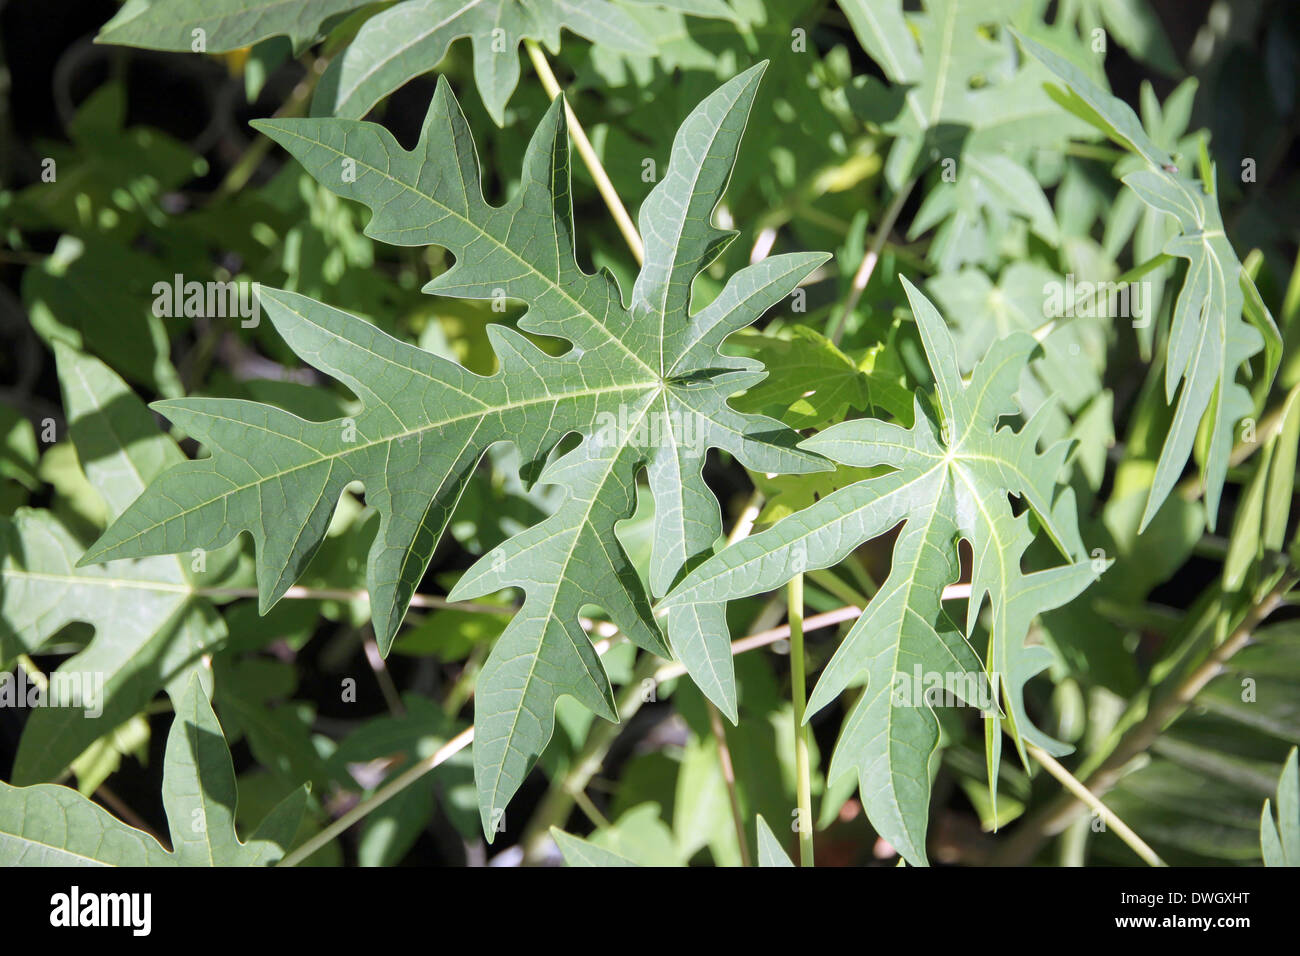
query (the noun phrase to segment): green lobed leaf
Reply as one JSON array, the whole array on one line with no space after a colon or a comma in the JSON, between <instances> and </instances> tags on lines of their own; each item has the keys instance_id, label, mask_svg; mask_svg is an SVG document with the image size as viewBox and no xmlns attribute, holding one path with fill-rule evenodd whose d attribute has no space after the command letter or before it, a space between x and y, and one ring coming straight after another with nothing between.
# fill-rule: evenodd
<instances>
[{"instance_id":1,"label":"green lobed leaf","mask_svg":"<svg viewBox=\"0 0 1300 956\"><path fill-rule=\"evenodd\" d=\"M693 570L661 604L723 602L779 587L795 572L835 565L860 544L902 524L888 576L827 666L810 697L808 715L822 709L852 684L868 685L847 716L827 774L831 783L855 771L871 824L911 863L924 866L931 763L938 740L938 727L928 695L915 693L914 674L938 674L952 692L983 709L988 723L990 788L995 795L1001 729L1059 755L1071 749L1033 727L1023 707L1023 684L1052 659L1045 647L1024 645L1032 618L1077 596L1101 570L1083 558L1072 491L1057 484L1069 444L1060 441L1040 453L1037 446L1044 416L1034 416L1017 432L997 422L1019 410L1012 396L1037 343L1022 332L997 340L963 385L954 342L937 310L903 278L937 385L941 422L918 400L913 428L862 418L831 427L803 443L837 462L855 467L890 466L891 472L846 486L752 537L732 545ZM1023 501L1071 563L1026 574L1020 561L1033 536L1027 514L1011 510L1009 492ZM957 545L962 538L973 547L971 594L964 632L941 605L942 589L960 579ZM985 597L993 610L989 650L983 665L968 642Z\"/></svg>"},{"instance_id":2,"label":"green lobed leaf","mask_svg":"<svg viewBox=\"0 0 1300 956\"><path fill-rule=\"evenodd\" d=\"M129 0L101 30L95 41L151 49L218 53L239 49L273 36L288 35L299 50L314 39L324 21L332 16L363 6L366 0L301 0L289 4L279 0Z\"/></svg>"},{"instance_id":3,"label":"green lobed leaf","mask_svg":"<svg viewBox=\"0 0 1300 956\"><path fill-rule=\"evenodd\" d=\"M854 93L856 110L895 137L885 164L885 180L895 192L937 163L944 173L929 188L907 232L910 239L936 228L926 257L943 271L971 262L996 262L997 244L1015 216L1028 222L1032 229L1053 245L1059 242L1059 230L1042 187L1029 168L1035 149L1059 150L1082 125L1050 100L1041 88L1042 67L1016 63L1009 46L985 27L1005 21L1018 7L1014 0L968 3L957 0L925 0L918 12L905 11L901 0L840 0L840 5L860 43L892 83L887 95L879 96L871 80Z\"/></svg>"},{"instance_id":4,"label":"green lobed leaf","mask_svg":"<svg viewBox=\"0 0 1300 956\"><path fill-rule=\"evenodd\" d=\"M163 474L92 547L82 563L223 544L245 531L255 540L260 606L265 612L294 583L318 548L338 498L351 481L360 481L381 521L366 568L375 632L385 654L475 464L495 442L514 442L524 463L544 464L537 480L567 489L557 512L485 555L454 587L455 600L523 587L525 603L494 646L476 685L475 767L482 819L488 832L552 735L555 702L566 693L606 719L616 720L610 684L578 617L583 604L598 603L636 645L665 657L674 652L708 696L735 720L735 676L721 605L678 605L668 614L666 646L636 572L614 536L614 525L633 512L635 476L644 467L656 506L649 588L661 596L688 565L707 557L721 535L720 507L700 475L707 448L723 448L755 471L803 473L827 467L817 455L795 448L799 436L773 419L734 410L727 398L763 378L758 363L720 354L721 342L787 296L827 256L811 252L774 256L739 271L707 307L690 312L691 282L733 237L709 224L725 188L761 73L761 64L726 83L699 105L678 131L668 169L639 212L647 256L626 308L610 273L584 274L575 260L566 127L562 100L551 105L525 153L522 186L502 207L486 203L469 128L445 80L440 82L416 148L408 153L379 125L339 119L290 119L256 124L292 152L325 187L373 208L366 234L392 244L445 246L458 260L425 290L460 298L519 299L529 306L519 328L568 340L571 351L551 357L507 327L488 327L500 368L487 378L386 335L360 319L293 293L262 289L261 300L276 328L296 354L352 389L364 407L354 418L312 423L269 405L226 399L183 399L153 406L210 449L212 457L179 465ZM556 457L554 447L571 432L580 435L577 446Z\"/></svg>"},{"instance_id":5,"label":"green lobed leaf","mask_svg":"<svg viewBox=\"0 0 1300 956\"><path fill-rule=\"evenodd\" d=\"M567 866L574 867L638 867L637 863L619 854L601 847L591 842L571 835L552 826L551 834L562 852Z\"/></svg>"}]
</instances>

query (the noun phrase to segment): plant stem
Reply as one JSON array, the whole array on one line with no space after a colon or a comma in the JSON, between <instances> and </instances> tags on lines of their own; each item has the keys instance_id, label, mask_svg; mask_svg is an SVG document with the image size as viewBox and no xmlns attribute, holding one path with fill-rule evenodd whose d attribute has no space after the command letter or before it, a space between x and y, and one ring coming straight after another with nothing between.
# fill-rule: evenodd
<instances>
[{"instance_id":1,"label":"plant stem","mask_svg":"<svg viewBox=\"0 0 1300 956\"><path fill-rule=\"evenodd\" d=\"M610 826L610 822L600 811L585 791L580 789L573 792L573 801L595 827L602 828Z\"/></svg>"},{"instance_id":2,"label":"plant stem","mask_svg":"<svg viewBox=\"0 0 1300 956\"><path fill-rule=\"evenodd\" d=\"M808 741L808 730L804 725L807 698L804 648L803 607L803 575L799 572L788 583L788 610L793 713L792 721L795 738L795 756L800 866L813 867L813 830L811 806L811 780Z\"/></svg>"},{"instance_id":3,"label":"plant stem","mask_svg":"<svg viewBox=\"0 0 1300 956\"><path fill-rule=\"evenodd\" d=\"M1118 291L1137 281L1143 276L1168 262L1172 262L1174 257L1165 253L1159 253L1136 266L1114 280L1113 287ZM1061 317L1053 316L1030 332L1038 342L1044 341L1053 330ZM1073 314L1065 318L1071 318L1077 316L1083 306L1087 305L1096 295L1100 285L1094 285L1088 295L1080 297L1069 305Z\"/></svg>"},{"instance_id":4,"label":"plant stem","mask_svg":"<svg viewBox=\"0 0 1300 956\"><path fill-rule=\"evenodd\" d=\"M515 606L482 603L470 601L454 602L433 595L414 594L409 602L411 607L431 609L451 609L470 612L498 614L513 614L519 609ZM296 585L289 588L282 597L289 599L350 601L368 599L368 592L364 589L333 589L311 588ZM216 598L258 598L258 590L254 588L224 587L203 587L192 589L196 596ZM150 586L152 590L165 590L157 587ZM178 586L175 590L190 590Z\"/></svg>"},{"instance_id":5,"label":"plant stem","mask_svg":"<svg viewBox=\"0 0 1300 956\"><path fill-rule=\"evenodd\" d=\"M170 847L170 841L164 839L152 828L106 785L102 784L95 793L113 812L129 825L152 837L161 845L165 847Z\"/></svg>"},{"instance_id":6,"label":"plant stem","mask_svg":"<svg viewBox=\"0 0 1300 956\"><path fill-rule=\"evenodd\" d=\"M1256 427L1253 440L1249 441L1243 440L1236 443L1229 454L1229 467L1236 467L1249 458L1257 451L1263 448L1280 426L1289 400L1289 395L1276 406L1266 412ZM1199 472L1195 472L1182 480L1174 489L1186 501L1197 501L1204 493L1204 488Z\"/></svg>"},{"instance_id":7,"label":"plant stem","mask_svg":"<svg viewBox=\"0 0 1300 956\"><path fill-rule=\"evenodd\" d=\"M1048 753L1033 744L1026 744L1027 752L1079 800L1096 812L1107 823L1120 839L1128 845L1150 866L1159 867L1166 865L1150 846L1144 841L1095 795Z\"/></svg>"},{"instance_id":8,"label":"plant stem","mask_svg":"<svg viewBox=\"0 0 1300 956\"><path fill-rule=\"evenodd\" d=\"M287 855L278 865L291 866L301 862L394 796L445 762L472 742L475 729L471 726L450 740L434 754L409 768L327 826L298 849ZM733 656L767 646L792 635L791 625L787 623L737 640L730 645ZM801 647L803 633L834 626L860 616L862 609L853 604L801 620ZM678 662L660 666L650 674L657 684L685 675L685 669ZM965 599L969 594L969 585L953 585L944 589L943 600ZM602 657L613 643L611 638L595 644L596 653ZM802 671L802 653L799 665Z\"/></svg>"},{"instance_id":9,"label":"plant stem","mask_svg":"<svg viewBox=\"0 0 1300 956\"><path fill-rule=\"evenodd\" d=\"M860 593L829 569L818 569L807 572L807 576L812 583L821 587L833 596L848 604L856 604L863 607L869 602L869 596Z\"/></svg>"},{"instance_id":10,"label":"plant stem","mask_svg":"<svg viewBox=\"0 0 1300 956\"><path fill-rule=\"evenodd\" d=\"M900 189L886 209L860 265L854 276L850 292L841 310L836 316L827 332L827 336L833 343L838 344L845 330L847 320L859 302L878 261L879 257L916 182L913 178Z\"/></svg>"},{"instance_id":11,"label":"plant stem","mask_svg":"<svg viewBox=\"0 0 1300 956\"><path fill-rule=\"evenodd\" d=\"M644 263L644 245L633 222L599 159L582 126L566 98L564 106L570 133L576 146L600 193L638 264ZM561 95L561 88L541 48L532 39L524 39L524 45L545 90L552 100Z\"/></svg>"},{"instance_id":12,"label":"plant stem","mask_svg":"<svg viewBox=\"0 0 1300 956\"><path fill-rule=\"evenodd\" d=\"M363 634L362 641L366 658L374 674L391 715L399 717L405 715L405 709L399 693L387 668L371 629L371 633Z\"/></svg>"},{"instance_id":13,"label":"plant stem","mask_svg":"<svg viewBox=\"0 0 1300 956\"><path fill-rule=\"evenodd\" d=\"M752 866L746 834L745 822L738 796L733 763L727 741L721 715L714 704L706 698L706 705L709 717L711 731L718 748L721 771L728 794L732 818L735 826L741 865L745 867Z\"/></svg>"}]
</instances>

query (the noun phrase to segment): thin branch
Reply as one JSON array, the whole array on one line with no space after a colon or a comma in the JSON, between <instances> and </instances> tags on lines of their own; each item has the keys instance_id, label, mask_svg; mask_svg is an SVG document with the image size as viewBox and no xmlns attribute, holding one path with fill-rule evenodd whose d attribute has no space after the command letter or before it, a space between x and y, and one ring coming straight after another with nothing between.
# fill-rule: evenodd
<instances>
[{"instance_id":1,"label":"thin branch","mask_svg":"<svg viewBox=\"0 0 1300 956\"><path fill-rule=\"evenodd\" d=\"M404 716L405 710L402 700L371 631L363 635L363 646L367 660L375 676L390 713L396 717Z\"/></svg>"},{"instance_id":2,"label":"thin branch","mask_svg":"<svg viewBox=\"0 0 1300 956\"><path fill-rule=\"evenodd\" d=\"M1100 816L1122 841L1129 845L1149 866L1158 867L1166 865L1150 846L1144 841L1094 794L1048 753L1033 744L1027 744L1027 752L1068 790Z\"/></svg>"},{"instance_id":3,"label":"thin branch","mask_svg":"<svg viewBox=\"0 0 1300 956\"><path fill-rule=\"evenodd\" d=\"M745 867L752 866L743 814L739 800L733 764L721 716L716 706L706 698L706 706L709 718L711 732L717 745L721 771L728 795L733 823L735 828L741 864Z\"/></svg>"},{"instance_id":4,"label":"thin branch","mask_svg":"<svg viewBox=\"0 0 1300 956\"><path fill-rule=\"evenodd\" d=\"M207 201L214 204L229 198L240 191L251 178L274 144L273 140L265 135L258 135L257 139L248 147L231 168ZM306 74L272 117L276 119L299 117L304 114L316 87L328 63L328 59L317 57L304 63Z\"/></svg>"},{"instance_id":5,"label":"thin branch","mask_svg":"<svg viewBox=\"0 0 1300 956\"><path fill-rule=\"evenodd\" d=\"M807 700L803 620L804 602L803 573L796 573L788 584L788 624L790 632L790 654L792 717L795 751L796 795L798 814L799 854L801 867L814 866L814 841L811 806L811 776L808 737L809 730L804 723Z\"/></svg>"},{"instance_id":6,"label":"thin branch","mask_svg":"<svg viewBox=\"0 0 1300 956\"><path fill-rule=\"evenodd\" d=\"M1264 446L1282 424L1282 420L1290 397L1289 392L1287 398L1282 399L1273 409L1268 410L1255 428L1253 440L1237 442L1229 453L1229 467L1236 467L1245 461ZM1194 472L1182 480L1175 488L1175 492L1186 501L1196 501L1204 494L1205 488L1199 472Z\"/></svg>"},{"instance_id":7,"label":"thin branch","mask_svg":"<svg viewBox=\"0 0 1300 956\"><path fill-rule=\"evenodd\" d=\"M574 805L582 801L578 794L583 794L595 775L602 767L610 749L623 728L648 700L643 687L644 682L653 679L655 665L653 656L645 655L637 666L617 703L618 723L595 721L583 747L566 772L553 778L539 806L530 819L520 841L526 861L536 859L550 839L549 834L552 826L562 828Z\"/></svg>"},{"instance_id":8,"label":"thin branch","mask_svg":"<svg viewBox=\"0 0 1300 956\"><path fill-rule=\"evenodd\" d=\"M1085 306L1089 305L1103 287L1102 283L1091 284L1089 293L1070 303L1062 305L1064 309L1068 304L1071 316L1052 316L1030 332L1038 342L1043 342L1055 328L1060 319L1078 316ZM1113 287L1116 292L1120 291L1162 265L1173 261L1174 257L1165 253L1159 253L1136 266L1113 281Z\"/></svg>"},{"instance_id":9,"label":"thin branch","mask_svg":"<svg viewBox=\"0 0 1300 956\"><path fill-rule=\"evenodd\" d=\"M409 768L326 827L299 848L285 857L278 865L293 866L305 859L397 794L445 762L472 742L475 728L471 726L450 740L435 753ZM789 636L789 626L785 625L737 641L732 644L733 655L768 645ZM855 607L846 607L812 617L805 622L805 632L827 627L858 616L862 609ZM686 673L679 665L668 665L657 670L651 675L657 684ZM614 643L612 639L604 639L594 645L597 654L602 657Z\"/></svg>"},{"instance_id":10,"label":"thin branch","mask_svg":"<svg viewBox=\"0 0 1300 956\"><path fill-rule=\"evenodd\" d=\"M105 784L101 784L95 794L125 822L136 829L151 836L162 846L170 847L169 841L165 840Z\"/></svg>"},{"instance_id":11,"label":"thin branch","mask_svg":"<svg viewBox=\"0 0 1300 956\"><path fill-rule=\"evenodd\" d=\"M451 739L433 754L413 765L387 783L368 798L362 801L278 862L277 866L288 867L295 866L302 862L367 815L462 750L472 742L475 729L471 726Z\"/></svg>"},{"instance_id":12,"label":"thin branch","mask_svg":"<svg viewBox=\"0 0 1300 956\"><path fill-rule=\"evenodd\" d=\"M455 602L431 595L414 594L408 604L412 607L430 609L451 609L470 612L497 614L513 614L519 609L515 606L474 602L470 601ZM353 601L370 599L366 589L346 589L310 588L296 585L289 588L282 597L291 599ZM193 593L199 596L217 598L257 598L259 594L257 588L228 587L203 587L194 589ZM589 631L597 625L587 620L584 625Z\"/></svg>"}]
</instances>

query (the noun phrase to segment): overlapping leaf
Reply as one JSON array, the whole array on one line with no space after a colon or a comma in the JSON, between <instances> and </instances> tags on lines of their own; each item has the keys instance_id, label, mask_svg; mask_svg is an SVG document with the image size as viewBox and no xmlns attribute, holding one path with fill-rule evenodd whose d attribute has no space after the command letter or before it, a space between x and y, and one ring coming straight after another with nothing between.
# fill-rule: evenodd
<instances>
[{"instance_id":1,"label":"overlapping leaf","mask_svg":"<svg viewBox=\"0 0 1300 956\"><path fill-rule=\"evenodd\" d=\"M249 46L268 37L288 35L296 48L302 48L315 38L323 23L331 17L363 6L366 0L302 0L288 4L282 0L128 0L114 18L102 28L97 41L152 49L204 52L224 52Z\"/></svg>"},{"instance_id":2,"label":"overlapping leaf","mask_svg":"<svg viewBox=\"0 0 1300 956\"><path fill-rule=\"evenodd\" d=\"M1019 745L1023 738L1057 755L1070 749L1033 728L1024 710L1022 684L1050 662L1046 648L1024 644L1030 622L1039 613L1070 601L1097 576L1079 537L1072 493L1057 486L1068 443L1037 450L1043 415L1034 416L1018 432L997 422L1019 410L1012 396L1036 344L1030 335L1018 332L996 342L963 385L954 342L937 310L904 279L937 386L941 422L918 400L912 429L866 418L829 427L803 444L840 463L858 467L889 466L893 471L843 487L761 533L725 549L690 572L663 603L667 608L700 602L721 602L779 587L795 572L837 564L860 544L902 524L889 575L824 671L809 701L810 715L865 678L866 689L848 715L827 776L831 782L855 770L872 825L911 863L923 864L931 762L939 728L927 698L914 692L915 676L939 675L945 687L987 710L991 786L995 787L1002 723ZM1020 561L1033 536L1027 515L1012 510L1008 494L1020 497L1071 563L1026 574ZM959 579L958 539L968 540L973 550L972 591L964 632L941 605L942 590ZM986 597L992 610L988 655L982 664L968 641Z\"/></svg>"},{"instance_id":3,"label":"overlapping leaf","mask_svg":"<svg viewBox=\"0 0 1300 956\"><path fill-rule=\"evenodd\" d=\"M17 753L12 780L25 784L56 779L89 745L143 708L164 687L176 701L195 673L211 679L202 655L226 636L225 624L208 600L196 594L190 558L166 555L79 568L84 545L49 511L21 508L12 520L0 524L0 670L10 666L16 654L39 654L53 637L74 621L92 625L96 634L85 649L68 659L52 676L57 682L65 673L93 691L102 679L102 689L91 707L41 707L31 712ZM155 477L184 458L172 439L160 433L146 408L127 385L102 363L59 343L55 347L66 412L74 444L88 480L104 500L110 519L121 515Z\"/></svg>"},{"instance_id":4,"label":"overlapping leaf","mask_svg":"<svg viewBox=\"0 0 1300 956\"><path fill-rule=\"evenodd\" d=\"M349 47L331 62L314 98L313 113L360 119L382 98L415 77L435 69L455 39L469 36L473 45L473 67L476 84L488 112L499 125L503 123L505 106L516 86L520 75L518 48L523 39L542 41L553 50L559 50L561 29L567 29L614 51L644 54L654 52L626 12L607 0L408 0L378 14L364 24Z\"/></svg>"},{"instance_id":5,"label":"overlapping leaf","mask_svg":"<svg viewBox=\"0 0 1300 956\"><path fill-rule=\"evenodd\" d=\"M568 30L616 53L649 54L655 51L628 13L611 0L404 0L381 10L364 22L343 51L333 58L318 87L312 112L359 119L384 97L418 75L430 72L443 60L455 39L470 38L473 45L473 71L478 88L489 114L499 124L520 76L519 46L525 39L543 42L554 51L560 50L561 30ZM152 49L218 53L243 48L275 36L288 36L296 50L309 45L339 15L366 5L363 0L306 0L292 3L266 0L132 0L99 32L98 41Z\"/></svg>"},{"instance_id":6,"label":"overlapping leaf","mask_svg":"<svg viewBox=\"0 0 1300 956\"><path fill-rule=\"evenodd\" d=\"M16 788L0 782L0 866L259 866L272 864L283 856L296 832L305 807L306 788L298 789L268 814L247 844L239 840L234 826L237 791L232 761L222 730L197 678L192 679L178 702L166 749L162 798L169 822L172 850L164 849L153 836L122 823L77 791L50 784Z\"/></svg>"},{"instance_id":7,"label":"overlapping leaf","mask_svg":"<svg viewBox=\"0 0 1300 956\"><path fill-rule=\"evenodd\" d=\"M1056 92L1063 104L1145 161L1146 168L1124 174L1123 181L1148 206L1175 220L1179 229L1166 243L1163 252L1188 260L1187 275L1174 307L1165 365L1166 403L1176 404L1171 428L1161 451L1141 526L1146 527L1178 481L1203 427L1207 435L1200 477L1205 488L1207 523L1214 527L1237 422L1255 411L1251 391L1237 381L1238 371L1266 349L1265 381L1271 382L1280 349L1280 338L1267 309L1243 312L1246 289L1259 298L1226 237L1212 183L1200 183L1178 169L1171 156L1152 141L1130 106L1099 88L1074 65L1034 41L1020 37L1026 50L1044 64L1067 89Z\"/></svg>"},{"instance_id":8,"label":"overlapping leaf","mask_svg":"<svg viewBox=\"0 0 1300 956\"><path fill-rule=\"evenodd\" d=\"M794 448L798 435L771 419L733 410L726 399L763 377L757 363L720 354L722 340L789 294L826 256L804 253L771 257L734 275L714 301L690 313L691 281L731 238L709 224L727 180L763 66L729 81L703 101L678 132L668 170L639 213L647 257L626 308L609 273L585 274L575 261L567 136L562 102L553 103L525 152L521 189L500 208L486 202L467 124L445 81L441 80L416 149L407 153L382 126L339 119L282 120L260 124L329 189L372 207L368 235L398 245L440 244L455 253L456 265L425 290L465 298L517 299L529 304L521 329L566 339L573 349L554 358L504 326L489 329L501 368L489 378L396 340L354 317L295 294L264 290L261 298L276 328L295 352L354 391L364 407L354 419L310 423L271 406L216 398L161 402L156 407L210 449L213 456L165 472L90 550L88 562L219 545L246 531L256 543L260 604L265 610L286 592L316 550L338 497L349 482L360 481L382 520L367 565L374 628L386 652L472 469L491 444L513 441L540 481L566 487L568 496L553 515L488 554L463 577L451 595L459 600L520 586L527 599L492 651L476 685L475 769L484 825L490 829L551 735L557 698L569 694L606 719L616 719L609 682L578 618L583 604L600 604L634 643L668 655L639 580L613 534L615 523L633 513L636 472L644 467L657 508L649 584L656 595L665 593L687 565L708 555L721 533L720 509L700 474L707 448L724 448L755 471L802 473L826 467L816 455ZM670 645L705 692L735 719L734 678L722 607L677 604L666 620ZM574 432L577 446L554 456L556 444Z\"/></svg>"}]
</instances>

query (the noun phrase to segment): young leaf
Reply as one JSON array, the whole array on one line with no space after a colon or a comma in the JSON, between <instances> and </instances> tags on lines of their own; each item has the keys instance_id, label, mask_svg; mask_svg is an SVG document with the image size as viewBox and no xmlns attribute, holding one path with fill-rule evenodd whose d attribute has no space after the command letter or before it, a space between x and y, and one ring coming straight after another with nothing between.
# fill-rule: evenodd
<instances>
[{"instance_id":1,"label":"young leaf","mask_svg":"<svg viewBox=\"0 0 1300 956\"><path fill-rule=\"evenodd\" d=\"M1297 762L1297 748L1291 749L1278 782L1277 795L1278 821L1274 822L1271 801L1266 799L1261 815L1260 840L1265 866L1300 866L1300 767Z\"/></svg>"},{"instance_id":2,"label":"young leaf","mask_svg":"<svg viewBox=\"0 0 1300 956\"><path fill-rule=\"evenodd\" d=\"M833 426L803 444L838 462L857 467L888 466L895 470L844 487L759 534L736 543L691 571L661 605L727 601L779 587L795 572L837 564L860 544L902 524L889 575L826 667L808 703L810 716L864 677L868 686L847 717L827 775L831 783L856 770L865 807L874 827L912 864L923 865L931 760L939 737L929 695L913 693L914 673L958 678L956 691L972 704L983 704L989 725L989 782L995 794L1002 723L1019 746L1026 739L1057 755L1071 749L1033 728L1023 708L1022 685L1050 662L1046 648L1024 645L1031 619L1076 597L1097 575L1079 537L1072 492L1057 485L1068 442L1036 450L1043 416L1036 415L1017 432L997 425L1000 418L1019 411L1012 396L1037 343L1022 331L995 342L965 385L960 376L954 342L937 310L903 278L936 382L941 423L918 400L912 429L865 418ZM1024 501L1071 563L1026 574L1020 559L1033 538L1027 515L1013 512L1008 493ZM972 581L965 633L940 605L943 588L959 579L958 539L966 539L973 549ZM993 606L989 651L983 666L968 642L985 596Z\"/></svg>"},{"instance_id":3,"label":"young leaf","mask_svg":"<svg viewBox=\"0 0 1300 956\"><path fill-rule=\"evenodd\" d=\"M81 621L95 628L94 640L51 675L56 682L63 675L104 682L93 708L51 707L32 709L20 742L12 776L13 782L32 783L53 780L97 739L134 715L163 687L177 701L196 672L209 682L211 673L201 656L226 637L226 627L210 602L194 593L195 581L189 558L170 555L118 561L102 567L78 567L83 547L52 513L21 508L13 519L0 522L0 669L7 667L18 653L37 653L68 624ZM146 408L126 384L103 363L56 342L55 353L72 438L87 479L104 500L110 518L119 517L155 477L184 458L173 441L160 432Z\"/></svg>"},{"instance_id":4,"label":"young leaf","mask_svg":"<svg viewBox=\"0 0 1300 956\"><path fill-rule=\"evenodd\" d=\"M1164 253L1189 260L1187 274L1174 308L1165 366L1165 400L1171 405L1178 396L1172 424L1160 454L1142 522L1144 529L1173 489L1194 447L1203 420L1210 436L1200 474L1206 496L1208 527L1214 528L1237 423L1255 410L1250 390L1237 381L1237 372L1262 350L1267 350L1262 382L1271 383L1280 352L1280 336L1267 310L1260 307L1258 319L1244 309L1243 287L1251 282L1227 239L1212 183L1200 183L1179 171L1171 157L1151 140L1131 107L1097 87L1078 67L1032 40L1018 36L1026 51L1043 63L1067 89L1056 93L1063 105L1097 127L1119 145L1144 159L1147 167L1124 175L1122 180L1149 207L1165 214L1178 224L1178 232L1165 244Z\"/></svg>"},{"instance_id":5,"label":"young leaf","mask_svg":"<svg viewBox=\"0 0 1300 956\"><path fill-rule=\"evenodd\" d=\"M298 355L351 388L365 406L355 419L310 423L271 406L223 399L170 400L154 406L210 448L213 456L168 470L93 546L84 562L213 546L248 531L256 545L260 605L265 611L290 587L319 546L335 503L348 483L359 480L382 521L369 557L367 577L377 638L385 654L475 463L494 442L515 442L525 462L539 463L571 432L582 436L576 447L546 464L538 480L568 489L557 512L488 554L457 583L454 600L516 587L526 590L524 605L497 642L477 682L474 754L482 820L489 831L551 736L556 700L567 693L607 719L616 720L611 687L578 617L583 604L599 603L632 641L652 652L669 655L635 571L614 536L614 524L633 513L635 474L645 467L656 506L650 584L655 595L664 594L687 565L708 555L721 534L720 509L700 474L707 448L722 447L756 472L801 473L826 468L819 456L796 448L797 434L770 418L735 411L726 399L764 377L759 364L720 353L725 336L752 323L828 257L813 252L775 256L739 271L708 306L690 313L691 282L732 238L709 223L726 185L763 65L730 80L699 104L678 132L667 171L639 213L647 256L627 308L610 273L585 274L575 259L564 104L552 103L525 153L521 189L501 208L486 203L467 123L445 80L440 81L418 145L408 153L379 125L336 119L278 120L257 124L288 149L329 189L373 208L367 235L400 245L439 244L454 252L458 262L425 290L464 298L521 299L530 306L519 327L572 342L571 351L553 358L510 329L489 327L501 369L487 378L384 334L361 320L293 293L263 290L262 299L277 329ZM677 605L666 620L671 647L706 694L735 720L735 681L722 607Z\"/></svg>"},{"instance_id":6,"label":"young leaf","mask_svg":"<svg viewBox=\"0 0 1300 956\"><path fill-rule=\"evenodd\" d=\"M166 747L162 799L168 818L173 849L167 851L150 835L123 824L90 800L70 788L47 784L22 788L0 783L0 866L260 866L272 864L284 855L299 825L306 802L307 788L299 788L266 816L249 842L241 843L233 827L237 796L232 760L220 726L197 678L192 678L179 702Z\"/></svg>"},{"instance_id":7,"label":"young leaf","mask_svg":"<svg viewBox=\"0 0 1300 956\"><path fill-rule=\"evenodd\" d=\"M878 408L905 416L910 410L910 395L883 376L874 376L865 371L829 339L807 326L793 325L788 339L760 333L743 333L734 337L728 344L742 346L747 353L771 369L769 376L732 402L739 410L768 413L797 429L818 428L842 420L850 408L873 411Z\"/></svg>"}]
</instances>

